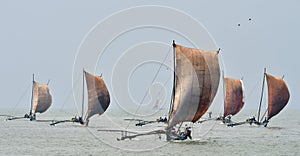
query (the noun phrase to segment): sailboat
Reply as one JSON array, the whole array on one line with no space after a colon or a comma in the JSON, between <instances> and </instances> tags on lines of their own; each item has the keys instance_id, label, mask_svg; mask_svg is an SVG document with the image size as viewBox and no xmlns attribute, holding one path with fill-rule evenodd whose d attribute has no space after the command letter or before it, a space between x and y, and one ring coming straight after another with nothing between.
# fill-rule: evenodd
<instances>
[{"instance_id":1,"label":"sailboat","mask_svg":"<svg viewBox=\"0 0 300 156\"><path fill-rule=\"evenodd\" d=\"M131 139L140 136L145 135L162 134L166 134L167 141L180 140L184 140L188 137L192 138L190 134L191 134L189 128L191 127L186 127L186 131L190 133L185 137L181 137L183 133L180 132L181 125L185 122L190 122L195 123L206 112L213 101L218 89L220 77L220 68L218 60L218 55L219 51L206 50L202 50L190 48L175 44L175 41L172 42L173 50L174 68L173 85L172 94L168 116L167 127L163 130L159 130L151 131L147 133L140 133L136 134L130 131L120 130L118 131L122 132L122 136L119 140ZM180 125L178 129L177 125ZM135 135L128 135L133 134Z\"/></svg>"},{"instance_id":2,"label":"sailboat","mask_svg":"<svg viewBox=\"0 0 300 156\"><path fill-rule=\"evenodd\" d=\"M226 77L228 78L224 78L225 88L225 96L224 107L224 111L222 119L223 123L230 123L231 121L231 117L237 114L243 107L245 102L245 98L243 81Z\"/></svg>"},{"instance_id":3,"label":"sailboat","mask_svg":"<svg viewBox=\"0 0 300 156\"><path fill-rule=\"evenodd\" d=\"M173 95L171 101L170 107L168 124L166 129L167 141L175 140L178 139L183 140L180 138L180 134L176 133L175 126L178 124L182 125L183 122L190 122L194 123L199 120L202 116L206 112L213 101L218 89L220 77L220 68L218 60L218 55L219 51L203 50L185 47L180 45L175 44L175 41L173 41L174 61L174 80Z\"/></svg>"},{"instance_id":4,"label":"sailboat","mask_svg":"<svg viewBox=\"0 0 300 156\"><path fill-rule=\"evenodd\" d=\"M227 126L233 126L242 124L246 123L259 125L263 125L265 128L268 124L270 119L277 115L287 104L289 100L290 96L289 90L283 78L279 78L267 73L265 68L264 70L264 74L263 79L262 89L259 107L257 115L258 115L258 117L256 121L255 116L246 120L245 122L230 124ZM268 99L268 105L266 111L261 115L261 111L264 89L265 85L265 81L267 81ZM266 114L267 112L267 116L265 116Z\"/></svg>"},{"instance_id":5,"label":"sailboat","mask_svg":"<svg viewBox=\"0 0 300 156\"><path fill-rule=\"evenodd\" d=\"M31 105L29 113L24 115L24 117L11 117L6 120L12 120L26 118L30 119L30 121L36 120L36 113L43 113L47 111L51 105L52 103L52 97L50 93L48 85L49 84L49 80L47 84L41 84L35 81L34 78L34 74L33 76L32 95L31 101Z\"/></svg>"},{"instance_id":6,"label":"sailboat","mask_svg":"<svg viewBox=\"0 0 300 156\"><path fill-rule=\"evenodd\" d=\"M81 116L76 116L70 120L64 120L55 122L50 124L51 125L55 125L59 123L66 122L74 122L79 123L83 125L88 126L89 120L91 117L97 114L101 115L106 111L109 106L110 102L110 96L108 90L102 77L103 76L99 76L93 75L83 70L83 82L82 107ZM88 108L85 117L83 117L84 107L84 83L85 85L84 80L86 80L86 83L88 95Z\"/></svg>"}]
</instances>

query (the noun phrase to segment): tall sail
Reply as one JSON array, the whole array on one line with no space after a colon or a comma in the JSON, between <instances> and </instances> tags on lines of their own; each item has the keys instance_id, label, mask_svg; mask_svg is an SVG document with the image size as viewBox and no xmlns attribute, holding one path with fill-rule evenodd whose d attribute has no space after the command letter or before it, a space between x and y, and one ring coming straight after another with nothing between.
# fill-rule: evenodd
<instances>
[{"instance_id":1,"label":"tall sail","mask_svg":"<svg viewBox=\"0 0 300 156\"><path fill-rule=\"evenodd\" d=\"M101 76L95 76L87 72L83 72L85 73L87 87L88 93L88 107L86 119L88 121L89 118L96 114L98 114L100 115L105 112L108 107L110 103L110 96L106 86Z\"/></svg>"},{"instance_id":2,"label":"tall sail","mask_svg":"<svg viewBox=\"0 0 300 156\"><path fill-rule=\"evenodd\" d=\"M32 103L31 114L34 115L36 113L42 113L44 112L51 106L52 102L52 97L49 91L48 85L40 84L34 81L33 82L33 99Z\"/></svg>"},{"instance_id":3,"label":"tall sail","mask_svg":"<svg viewBox=\"0 0 300 156\"><path fill-rule=\"evenodd\" d=\"M266 74L267 83L268 87L268 113L267 120L271 119L272 117L276 115L285 107L289 100L290 96L290 94L287 86L284 80L280 78L275 77L269 74Z\"/></svg>"},{"instance_id":4,"label":"tall sail","mask_svg":"<svg viewBox=\"0 0 300 156\"><path fill-rule=\"evenodd\" d=\"M224 105L224 113L223 117L225 117L229 115L234 115L238 113L242 108L244 105L245 97L244 92L244 88L242 80L238 80L230 78L225 78L226 97Z\"/></svg>"},{"instance_id":5,"label":"tall sail","mask_svg":"<svg viewBox=\"0 0 300 156\"><path fill-rule=\"evenodd\" d=\"M195 122L205 113L211 104L216 94L219 84L220 75L220 71L218 59L218 52L216 51L199 50L197 49L189 48L174 44L176 53L176 86L174 100L171 110L170 114L169 123L169 127L173 126L178 123L186 121Z\"/></svg>"}]
</instances>

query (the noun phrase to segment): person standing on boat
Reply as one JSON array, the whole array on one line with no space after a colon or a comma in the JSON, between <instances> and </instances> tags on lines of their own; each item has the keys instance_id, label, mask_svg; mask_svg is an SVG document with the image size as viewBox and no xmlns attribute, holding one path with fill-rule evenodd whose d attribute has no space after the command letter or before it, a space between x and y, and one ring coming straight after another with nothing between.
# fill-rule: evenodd
<instances>
[{"instance_id":1,"label":"person standing on boat","mask_svg":"<svg viewBox=\"0 0 300 156\"><path fill-rule=\"evenodd\" d=\"M211 119L212 114L211 110L209 113L208 111L209 119Z\"/></svg>"},{"instance_id":2,"label":"person standing on boat","mask_svg":"<svg viewBox=\"0 0 300 156\"><path fill-rule=\"evenodd\" d=\"M191 132L190 128L192 127L186 127L184 132L185 138L185 139L190 138L188 139L192 140Z\"/></svg>"}]
</instances>

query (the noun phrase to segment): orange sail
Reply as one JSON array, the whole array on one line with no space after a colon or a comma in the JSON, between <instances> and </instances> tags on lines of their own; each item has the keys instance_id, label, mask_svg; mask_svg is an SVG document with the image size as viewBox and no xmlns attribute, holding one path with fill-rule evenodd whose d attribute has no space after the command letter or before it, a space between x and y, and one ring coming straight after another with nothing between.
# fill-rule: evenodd
<instances>
[{"instance_id":1,"label":"orange sail","mask_svg":"<svg viewBox=\"0 0 300 156\"><path fill-rule=\"evenodd\" d=\"M37 113L42 113L46 111L51 106L52 102L52 97L49 91L49 89L48 85L44 84L40 84L34 81L33 82L33 101L31 111L30 113L33 115Z\"/></svg>"},{"instance_id":2,"label":"orange sail","mask_svg":"<svg viewBox=\"0 0 300 156\"><path fill-rule=\"evenodd\" d=\"M87 72L83 72L85 73L87 87L88 93L88 107L86 119L88 121L90 117L91 117L96 114L98 114L100 115L104 113L108 107L110 103L110 96L106 86L101 76L95 76Z\"/></svg>"},{"instance_id":3,"label":"orange sail","mask_svg":"<svg viewBox=\"0 0 300 156\"><path fill-rule=\"evenodd\" d=\"M244 89L242 80L238 80L230 78L225 78L225 82L226 86L225 85L226 91L226 97L224 105L224 113L223 117L225 117L229 115L234 115L236 114L243 108L245 99L244 93Z\"/></svg>"},{"instance_id":4,"label":"orange sail","mask_svg":"<svg viewBox=\"0 0 300 156\"><path fill-rule=\"evenodd\" d=\"M208 109L212 102L215 96L219 85L220 75L220 71L218 59L218 52L216 51L201 50L190 48L184 47L179 45L175 45L176 59L176 65L175 69L176 73L176 81L174 101L171 110L169 121L169 127L171 127L178 123L186 121L192 122L196 122Z\"/></svg>"},{"instance_id":5,"label":"orange sail","mask_svg":"<svg viewBox=\"0 0 300 156\"><path fill-rule=\"evenodd\" d=\"M267 120L271 119L271 118L279 113L287 104L289 100L290 96L290 94L287 86L284 80L280 78L275 77L269 74L266 74L267 83L268 87L268 111Z\"/></svg>"}]
</instances>

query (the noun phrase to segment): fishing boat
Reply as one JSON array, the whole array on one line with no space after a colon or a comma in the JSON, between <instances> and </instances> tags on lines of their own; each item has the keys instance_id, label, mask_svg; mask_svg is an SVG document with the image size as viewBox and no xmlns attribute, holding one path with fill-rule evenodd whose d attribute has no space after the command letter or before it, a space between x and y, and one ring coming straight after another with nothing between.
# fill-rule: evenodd
<instances>
[{"instance_id":1,"label":"fishing boat","mask_svg":"<svg viewBox=\"0 0 300 156\"><path fill-rule=\"evenodd\" d=\"M179 140L186 139L186 137L181 138L179 130L183 122L190 122L194 123L199 120L208 109L213 101L218 89L220 77L220 68L218 60L218 55L219 51L206 50L202 50L190 48L175 44L173 40L174 58L174 81L173 94L170 105L168 125L166 129L167 141L181 139ZM178 129L174 128L179 124L180 125ZM188 127L185 128L188 130Z\"/></svg>"},{"instance_id":2,"label":"fishing boat","mask_svg":"<svg viewBox=\"0 0 300 156\"><path fill-rule=\"evenodd\" d=\"M47 111L51 105L52 103L52 97L50 93L48 85L49 84L49 80L47 84L41 84L35 81L34 78L34 74L33 76L32 94L31 101L31 105L29 113L24 115L23 117L10 117L6 120L12 120L26 118L30 119L30 121L36 120L36 113L43 113Z\"/></svg>"},{"instance_id":3,"label":"fishing boat","mask_svg":"<svg viewBox=\"0 0 300 156\"><path fill-rule=\"evenodd\" d=\"M290 96L289 90L287 86L285 81L283 80L283 76L282 78L276 77L266 72L266 69L264 69L264 73L263 80L261 96L257 115L257 119L256 121L255 116L246 120L245 122L230 124L227 126L233 126L242 124L246 123L258 125L262 125L265 127L267 126L271 118L272 118L278 114L287 104L289 100ZM265 87L265 81L267 81L268 99L268 103L267 108L263 114L261 116L261 110ZM267 116L264 115L268 114L267 115Z\"/></svg>"},{"instance_id":4,"label":"fishing boat","mask_svg":"<svg viewBox=\"0 0 300 156\"><path fill-rule=\"evenodd\" d=\"M73 118L69 120L63 120L54 122L49 125L55 125L59 123L68 122L80 123L82 125L88 126L90 118L97 114L101 115L106 111L109 106L110 102L110 96L108 90L102 77L103 76L99 76L93 75L83 70L83 82L82 101L82 105L81 116L76 116ZM84 94L84 80L86 80L86 85L88 96L88 106L87 111L84 118L84 104L85 106L84 99L85 95Z\"/></svg>"},{"instance_id":5,"label":"fishing boat","mask_svg":"<svg viewBox=\"0 0 300 156\"><path fill-rule=\"evenodd\" d=\"M223 121L223 123L230 123L231 121L231 117L235 115L243 108L245 101L244 87L243 82L240 78L240 80L226 77L228 78L224 78L225 97L224 106L224 112L222 117L216 118Z\"/></svg>"},{"instance_id":6,"label":"fishing boat","mask_svg":"<svg viewBox=\"0 0 300 156\"><path fill-rule=\"evenodd\" d=\"M173 84L172 93L168 116L167 127L162 131L154 131L157 133L162 133L166 134L167 141L184 140L189 137L191 138L190 127L185 127L188 134L181 132L180 133L181 125L185 122L195 123L206 112L213 101L218 89L220 77L220 68L218 60L218 55L219 51L207 50L202 50L190 48L175 44L175 41L173 41L173 51L174 67ZM128 138L132 139L133 136L122 136L121 140ZM149 132L144 135L154 134ZM142 136L140 134L134 136ZM184 134L184 137L181 136Z\"/></svg>"}]
</instances>

